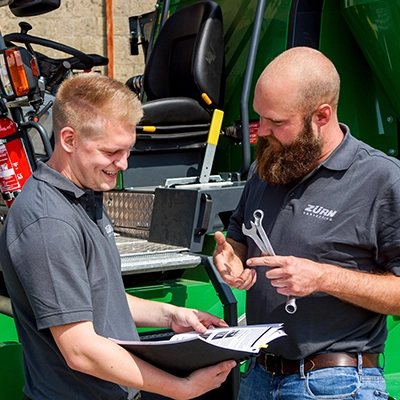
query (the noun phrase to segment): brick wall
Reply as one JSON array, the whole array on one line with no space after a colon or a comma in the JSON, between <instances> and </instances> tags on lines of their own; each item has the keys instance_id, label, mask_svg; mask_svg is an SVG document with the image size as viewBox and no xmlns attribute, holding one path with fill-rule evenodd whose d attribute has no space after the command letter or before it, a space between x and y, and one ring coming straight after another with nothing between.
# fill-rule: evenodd
<instances>
[{"instance_id":1,"label":"brick wall","mask_svg":"<svg viewBox=\"0 0 400 400\"><path fill-rule=\"evenodd\" d=\"M108 23L113 26L114 33L113 37L114 45L114 77L123 82L132 76L143 73L143 55L131 56L129 42L129 17L154 10L156 0L61 0L60 8L50 13L39 16L24 18L16 18L7 7L0 8L0 27L3 34L20 31L19 22L24 21L30 23L33 27L29 34L63 43L87 53L94 53L107 56L107 33L106 2L111 1L113 18ZM51 50L35 47L39 51L53 57L63 57L64 55ZM99 68L103 73L112 75L107 69Z\"/></svg>"}]
</instances>

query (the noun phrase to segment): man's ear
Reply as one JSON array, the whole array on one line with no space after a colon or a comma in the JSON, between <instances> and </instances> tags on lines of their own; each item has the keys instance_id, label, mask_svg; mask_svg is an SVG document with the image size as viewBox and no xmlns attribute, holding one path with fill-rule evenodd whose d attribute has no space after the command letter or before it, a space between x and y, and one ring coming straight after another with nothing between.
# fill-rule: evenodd
<instances>
[{"instance_id":1,"label":"man's ear","mask_svg":"<svg viewBox=\"0 0 400 400\"><path fill-rule=\"evenodd\" d=\"M60 144L61 146L66 152L71 153L73 152L76 146L77 136L77 135L74 129L70 127L64 127L60 132Z\"/></svg>"},{"instance_id":2,"label":"man's ear","mask_svg":"<svg viewBox=\"0 0 400 400\"><path fill-rule=\"evenodd\" d=\"M331 119L333 113L330 105L326 103L324 103L319 106L314 114L313 121L318 127L321 127L327 124Z\"/></svg>"}]
</instances>

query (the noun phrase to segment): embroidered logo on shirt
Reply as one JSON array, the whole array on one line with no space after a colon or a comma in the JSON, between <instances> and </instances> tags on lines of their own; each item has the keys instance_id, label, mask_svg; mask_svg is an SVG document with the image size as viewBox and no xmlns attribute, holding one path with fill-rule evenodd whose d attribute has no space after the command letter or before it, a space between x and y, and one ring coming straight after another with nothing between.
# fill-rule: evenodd
<instances>
[{"instance_id":1,"label":"embroidered logo on shirt","mask_svg":"<svg viewBox=\"0 0 400 400\"><path fill-rule=\"evenodd\" d=\"M337 211L328 209L322 206L318 205L316 205L308 204L306 208L303 210L303 214L317 218L332 221L332 218L336 215Z\"/></svg>"},{"instance_id":2,"label":"embroidered logo on shirt","mask_svg":"<svg viewBox=\"0 0 400 400\"><path fill-rule=\"evenodd\" d=\"M112 225L108 224L105 226L105 230L109 237L110 236L111 236L112 233L113 235L113 229Z\"/></svg>"}]
</instances>

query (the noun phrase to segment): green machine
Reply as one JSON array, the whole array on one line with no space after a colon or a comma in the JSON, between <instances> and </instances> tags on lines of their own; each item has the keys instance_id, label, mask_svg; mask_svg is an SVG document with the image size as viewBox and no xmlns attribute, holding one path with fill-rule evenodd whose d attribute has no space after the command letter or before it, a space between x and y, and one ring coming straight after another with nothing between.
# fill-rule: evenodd
<instances>
[{"instance_id":1,"label":"green machine","mask_svg":"<svg viewBox=\"0 0 400 400\"><path fill-rule=\"evenodd\" d=\"M222 44L215 44L223 64L218 90L206 90L205 102L210 121L195 107L191 114L201 113L197 121L184 121L171 103L162 105L168 108L171 121L159 121L155 116L138 128L138 142L130 157L128 170L121 174L118 188L105 195L105 204L113 220L121 252L122 272L127 291L141 297L206 310L224 317L232 324L245 324L245 293L232 291L218 278L210 258L214 248L212 233L217 229L225 230L243 187L249 167L254 157L258 118L252 108L254 85L263 68L276 56L289 47L307 46L319 49L333 61L341 75L342 86L338 113L340 121L350 126L353 135L393 157L399 156L400 101L400 0L216 0L221 11ZM156 88L148 72L147 85L153 88L147 94L141 82L146 81L146 71L155 70L159 82L165 71L158 70L153 64L168 44L156 45L164 26L183 10L200 2L191 0L158 1L153 13L131 17L129 21L132 54L137 54L137 44L142 43L146 64L145 77L134 77L127 83L141 96L151 115L159 91L169 90L170 97L179 96L175 89L184 75L183 70L165 80L172 84L166 89ZM23 382L20 347L11 315L0 314L0 399L21 400ZM398 317L389 316L385 358L385 373L390 397L400 398L400 326ZM239 371L235 371L221 389L203 397L213 399L234 399L240 379ZM187 50L178 54L176 70L187 63ZM165 333L148 330L141 333L144 338ZM187 102L180 105L180 111L191 105ZM193 26L194 20L182 18Z\"/></svg>"}]
</instances>

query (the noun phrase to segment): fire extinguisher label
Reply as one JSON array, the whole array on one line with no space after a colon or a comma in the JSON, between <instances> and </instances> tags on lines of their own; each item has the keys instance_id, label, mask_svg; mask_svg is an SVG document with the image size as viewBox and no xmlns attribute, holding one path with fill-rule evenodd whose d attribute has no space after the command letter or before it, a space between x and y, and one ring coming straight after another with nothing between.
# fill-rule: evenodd
<instances>
[{"instance_id":1,"label":"fire extinguisher label","mask_svg":"<svg viewBox=\"0 0 400 400\"><path fill-rule=\"evenodd\" d=\"M7 149L5 145L0 145L0 175L1 181L0 179L1 190L3 193L7 192L11 192L22 189L20 183L15 171L14 167L11 162ZM18 170L18 162L16 168Z\"/></svg>"}]
</instances>

